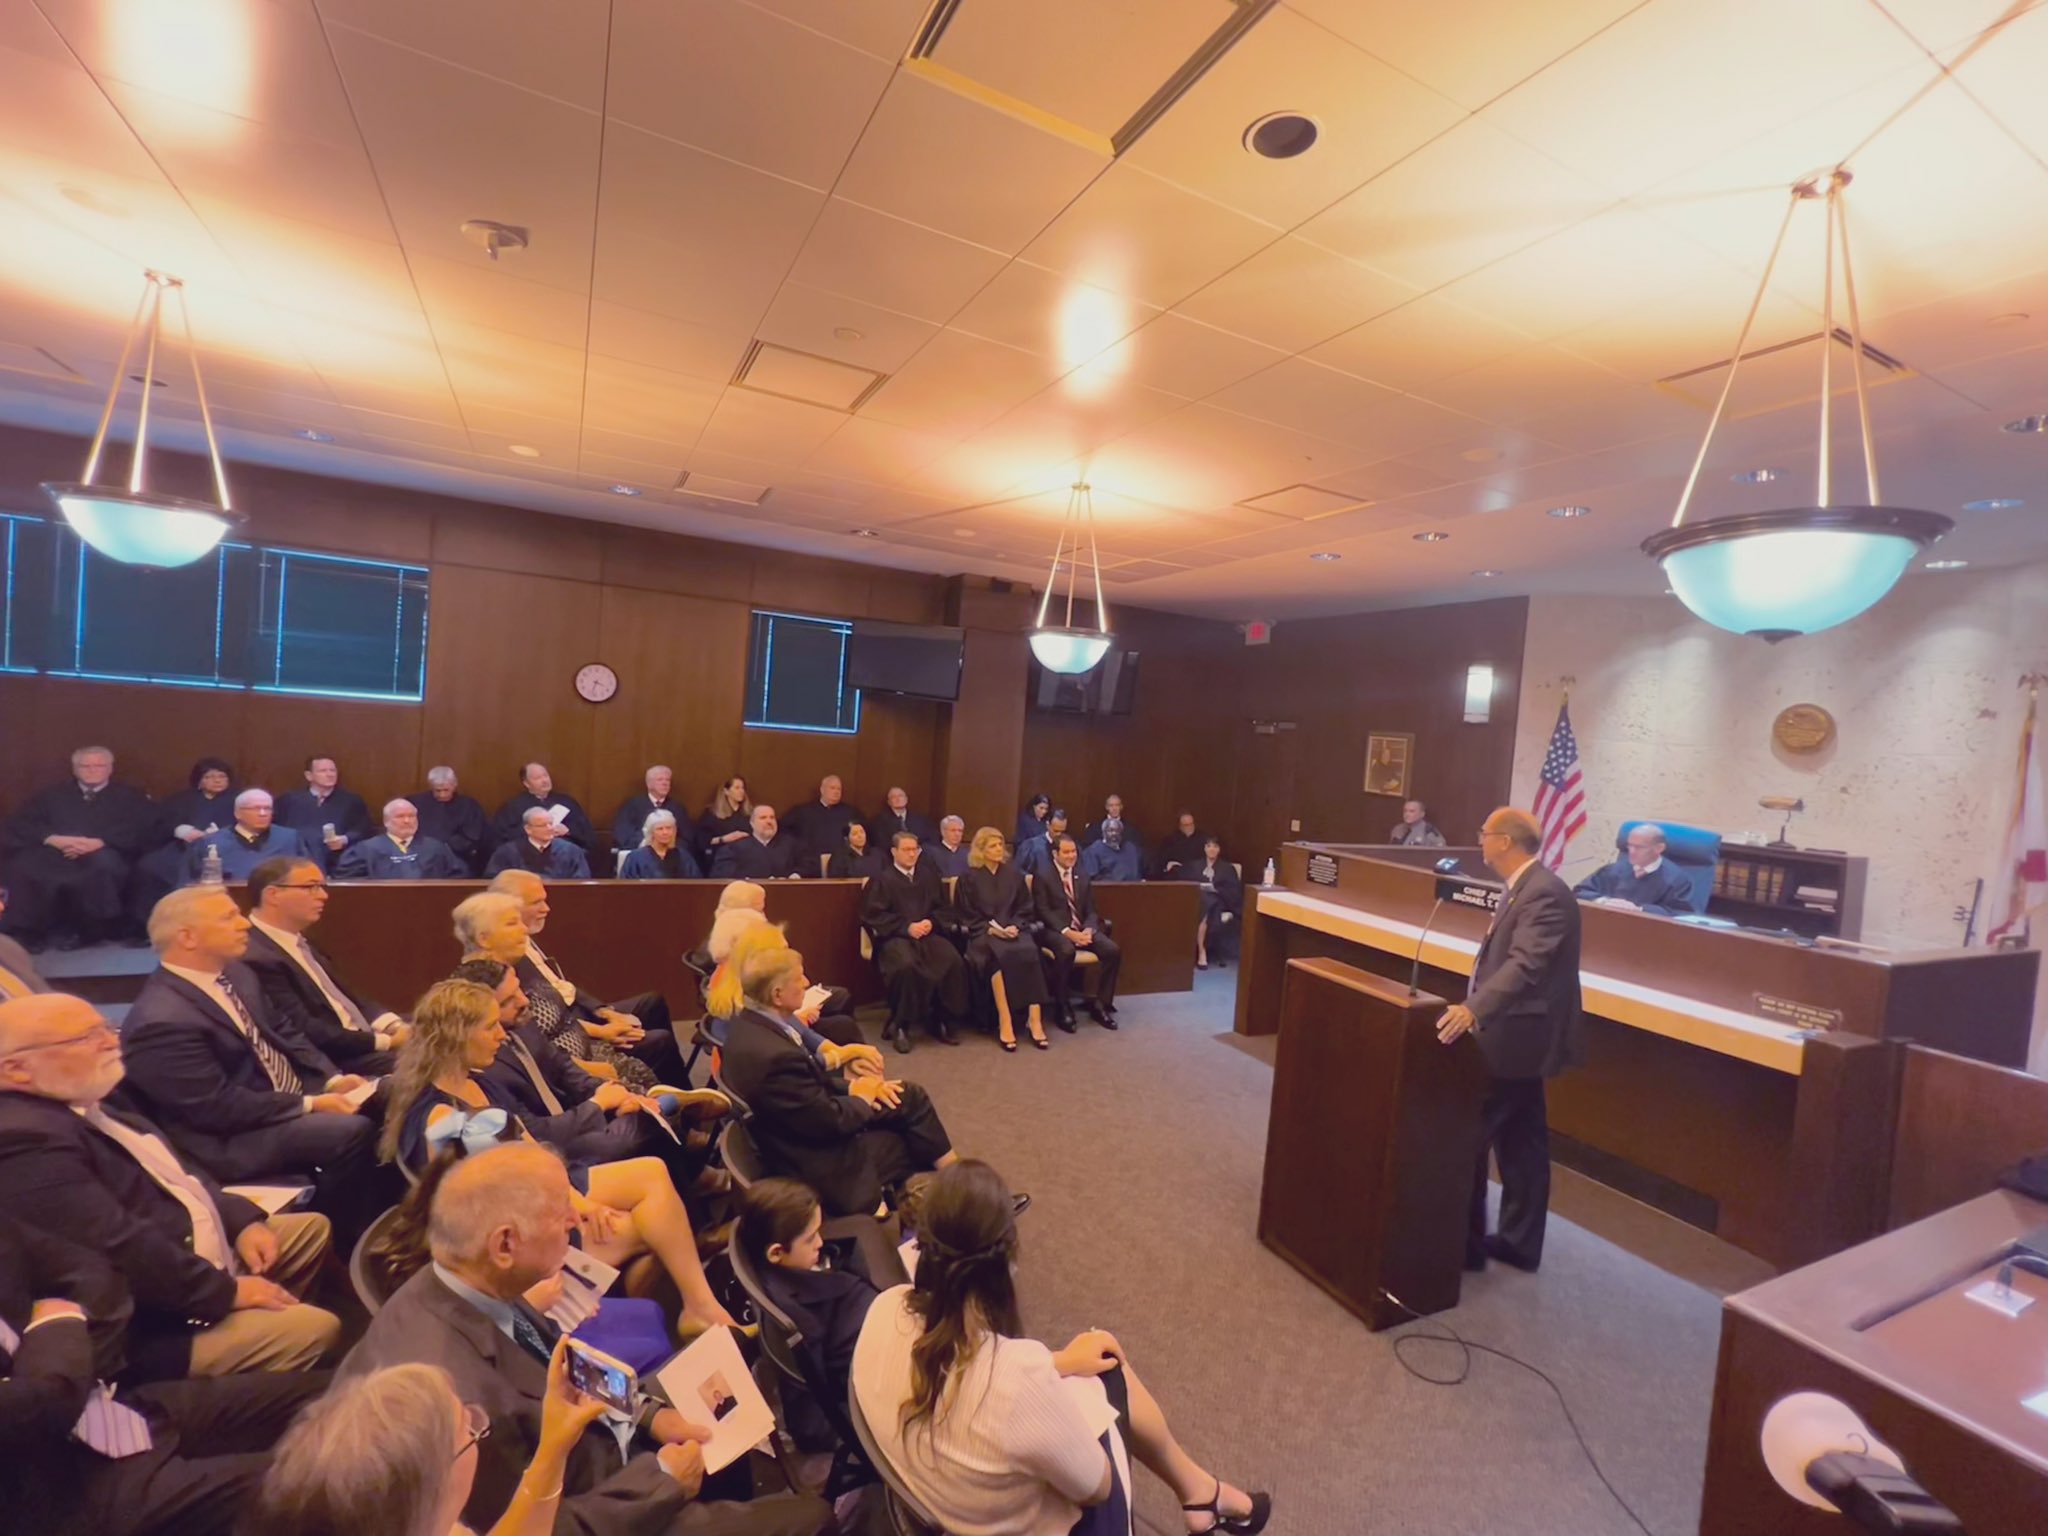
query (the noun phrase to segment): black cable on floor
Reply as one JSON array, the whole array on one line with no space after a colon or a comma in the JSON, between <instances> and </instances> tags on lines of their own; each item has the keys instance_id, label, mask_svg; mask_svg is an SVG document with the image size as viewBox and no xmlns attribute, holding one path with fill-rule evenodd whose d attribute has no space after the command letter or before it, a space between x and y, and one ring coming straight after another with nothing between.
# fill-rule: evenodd
<instances>
[{"instance_id":1,"label":"black cable on floor","mask_svg":"<svg viewBox=\"0 0 2048 1536\"><path fill-rule=\"evenodd\" d=\"M1443 1329L1442 1334L1404 1334L1393 1341L1395 1359L1408 1374L1430 1385L1459 1386L1469 1378L1474 1351L1490 1355L1519 1367L1537 1377L1555 1396L1562 1414L1590 1468L1619 1507L1644 1536L1655 1536L1600 1466L1560 1387L1544 1370L1504 1350L1465 1338L1441 1318L1427 1318L1381 1287L1380 1294L1415 1321ZM1419 1367L1403 1353L1403 1346L1417 1344L1448 1344L1461 1351L1462 1360L1454 1375L1435 1375Z\"/></svg>"}]
</instances>

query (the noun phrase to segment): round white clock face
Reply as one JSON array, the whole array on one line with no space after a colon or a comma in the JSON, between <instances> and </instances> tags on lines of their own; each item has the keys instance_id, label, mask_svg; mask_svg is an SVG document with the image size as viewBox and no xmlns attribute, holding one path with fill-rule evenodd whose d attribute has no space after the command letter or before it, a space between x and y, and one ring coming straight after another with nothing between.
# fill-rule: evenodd
<instances>
[{"instance_id":1,"label":"round white clock face","mask_svg":"<svg viewBox=\"0 0 2048 1536\"><path fill-rule=\"evenodd\" d=\"M595 703L607 701L615 695L618 689L618 678L613 669L603 663L591 663L580 668L575 676L575 689L584 700Z\"/></svg>"}]
</instances>

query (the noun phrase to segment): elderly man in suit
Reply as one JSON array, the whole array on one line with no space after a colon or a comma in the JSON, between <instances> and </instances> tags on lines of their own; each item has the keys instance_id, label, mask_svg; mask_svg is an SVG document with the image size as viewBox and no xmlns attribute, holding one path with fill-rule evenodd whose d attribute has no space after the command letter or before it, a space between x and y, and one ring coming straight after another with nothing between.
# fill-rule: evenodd
<instances>
[{"instance_id":1,"label":"elderly man in suit","mask_svg":"<svg viewBox=\"0 0 2048 1536\"><path fill-rule=\"evenodd\" d=\"M111 938L122 922L122 895L132 862L147 849L155 814L147 794L113 779L115 755L103 746L87 746L72 753L70 778L29 798L6 825L0 851L15 902L6 927L30 952L53 940L61 949Z\"/></svg>"},{"instance_id":2,"label":"elderly man in suit","mask_svg":"<svg viewBox=\"0 0 2048 1536\"><path fill-rule=\"evenodd\" d=\"M261 1374L107 1389L120 1375L131 1299L101 1256L6 1214L0 1214L0 1503L11 1530L52 1536L228 1536L263 1476L271 1451L300 1408L326 1390L326 1374Z\"/></svg>"},{"instance_id":3,"label":"elderly man in suit","mask_svg":"<svg viewBox=\"0 0 2048 1536\"><path fill-rule=\"evenodd\" d=\"M525 811L520 835L500 844L492 853L485 867L486 877L494 877L507 870L524 870L540 877L558 879L592 879L586 852L561 829L545 808L534 806Z\"/></svg>"},{"instance_id":4,"label":"elderly man in suit","mask_svg":"<svg viewBox=\"0 0 2048 1536\"><path fill-rule=\"evenodd\" d=\"M1507 886L1475 961L1466 1000L1443 1013L1437 1034L1447 1044L1470 1032L1478 1043L1489 1077L1482 1113L1483 1136L1471 1202L1466 1268L1481 1269L1489 1257L1532 1272L1541 1262L1551 1172L1544 1081L1581 1062L1580 912L1569 886L1535 857L1543 841L1538 823L1524 811L1503 807L1490 814L1481 831L1482 856ZM1487 1152L1498 1160L1502 1189L1497 1231L1486 1234Z\"/></svg>"},{"instance_id":5,"label":"elderly man in suit","mask_svg":"<svg viewBox=\"0 0 2048 1536\"><path fill-rule=\"evenodd\" d=\"M1121 960L1120 950L1093 904L1091 878L1078 868L1079 850L1074 838L1061 834L1056 840L1051 871L1033 881L1034 902L1043 928L1040 947L1051 952L1050 984L1058 1025L1071 1034L1078 1028L1071 1007L1071 978L1079 953L1085 950L1097 956L1097 991L1088 1006L1092 1018L1107 1029L1117 1029L1115 991Z\"/></svg>"},{"instance_id":6,"label":"elderly man in suit","mask_svg":"<svg viewBox=\"0 0 2048 1536\"><path fill-rule=\"evenodd\" d=\"M207 869L209 849L216 850L221 879L228 881L244 880L259 863L281 856L313 857L297 833L289 828L274 824L274 805L270 793L257 787L241 791L234 800L232 827L204 835L187 846L183 867L183 883L188 886L203 880Z\"/></svg>"},{"instance_id":7,"label":"elderly man in suit","mask_svg":"<svg viewBox=\"0 0 2048 1536\"><path fill-rule=\"evenodd\" d=\"M419 832L444 844L461 864L465 875L477 872L484 858L488 837L488 822L482 807L474 798L459 792L459 780L452 766L437 765L427 773L428 790L408 797L419 814Z\"/></svg>"},{"instance_id":8,"label":"elderly man in suit","mask_svg":"<svg viewBox=\"0 0 2048 1536\"><path fill-rule=\"evenodd\" d=\"M326 879L311 859L269 859L248 876L252 926L243 962L258 977L269 1014L301 1034L345 1071L369 1077L384 1077L395 1067L395 1053L410 1029L394 1012L349 988L306 935L319 921L329 897Z\"/></svg>"},{"instance_id":9,"label":"elderly man in suit","mask_svg":"<svg viewBox=\"0 0 2048 1536\"><path fill-rule=\"evenodd\" d=\"M432 1261L388 1299L342 1367L343 1379L406 1362L436 1365L449 1373L458 1397L487 1414L490 1433L477 1443L478 1465L462 1519L472 1530L487 1530L503 1513L538 1443L548 1364L561 1330L526 1300L531 1290L559 1276L576 1221L567 1172L552 1151L519 1143L472 1154L450 1169L434 1196L427 1233ZM784 1493L741 1503L700 1501L705 1476L699 1446L711 1433L673 1407L643 1397L621 1436L602 1420L589 1426L567 1460L555 1528L588 1536L668 1536L683 1530L718 1536L812 1536L830 1521L828 1506L810 1494ZM745 1485L750 1471L744 1459L718 1479L720 1485Z\"/></svg>"},{"instance_id":10,"label":"elderly man in suit","mask_svg":"<svg viewBox=\"0 0 2048 1536\"><path fill-rule=\"evenodd\" d=\"M389 880L456 879L469 877L469 870L442 841L421 835L418 809L409 798L395 798L382 807L383 833L348 846L334 863L333 874L338 880Z\"/></svg>"},{"instance_id":11,"label":"elderly man in suit","mask_svg":"<svg viewBox=\"0 0 2048 1536\"><path fill-rule=\"evenodd\" d=\"M275 808L277 824L297 832L308 854L328 870L343 851L373 835L368 809L362 797L340 785L338 763L327 754L308 757L304 766L305 787L288 791L279 798Z\"/></svg>"},{"instance_id":12,"label":"elderly man in suit","mask_svg":"<svg viewBox=\"0 0 2048 1536\"><path fill-rule=\"evenodd\" d=\"M893 1038L899 1052L909 1052L913 1027L923 1023L942 1044L959 1043L948 1020L966 1020L971 1003L967 971L960 951L938 930L940 918L950 911L944 887L935 869L921 857L921 843L913 831L898 831L889 842L890 862L867 882L861 894L860 920L871 936L880 973L889 997L891 1015L884 1035Z\"/></svg>"},{"instance_id":13,"label":"elderly man in suit","mask_svg":"<svg viewBox=\"0 0 2048 1536\"><path fill-rule=\"evenodd\" d=\"M615 816L612 829L614 850L627 852L641 846L646 818L656 810L666 809L677 816L679 825L688 813L672 800L673 771L668 765L653 765L646 769L643 778L644 790L625 801Z\"/></svg>"},{"instance_id":14,"label":"elderly man in suit","mask_svg":"<svg viewBox=\"0 0 2048 1536\"><path fill-rule=\"evenodd\" d=\"M259 1206L227 1192L176 1151L147 1119L108 1107L105 1101L124 1077L120 1040L88 1003L61 993L0 1004L0 1201L12 1214L97 1253L116 1269L134 1302L128 1349L131 1374L142 1379L310 1369L334 1345L341 1327L334 1314L301 1302L329 1250L330 1226L323 1215L286 1213L267 1219Z\"/></svg>"},{"instance_id":15,"label":"elderly man in suit","mask_svg":"<svg viewBox=\"0 0 2048 1536\"><path fill-rule=\"evenodd\" d=\"M353 1096L371 1084L342 1070L294 1027L271 1014L256 975L241 963L251 926L224 888L198 885L166 895L151 914L150 937L161 962L132 1003L121 1037L129 1097L192 1159L224 1183L290 1174L314 1179L314 1204L333 1219L339 1241L349 1244L398 1191L374 1162L376 1123L357 1111Z\"/></svg>"}]
</instances>

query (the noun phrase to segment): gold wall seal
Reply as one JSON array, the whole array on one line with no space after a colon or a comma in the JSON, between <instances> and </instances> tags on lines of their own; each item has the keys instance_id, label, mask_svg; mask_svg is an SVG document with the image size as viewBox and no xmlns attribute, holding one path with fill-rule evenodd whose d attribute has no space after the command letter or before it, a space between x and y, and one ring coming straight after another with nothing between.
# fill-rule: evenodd
<instances>
[{"instance_id":1,"label":"gold wall seal","mask_svg":"<svg viewBox=\"0 0 2048 1536\"><path fill-rule=\"evenodd\" d=\"M1802 703L1787 707L1776 716L1772 728L1773 739L1789 753L1808 754L1821 750L1835 737L1835 720L1828 711L1818 705Z\"/></svg>"}]
</instances>

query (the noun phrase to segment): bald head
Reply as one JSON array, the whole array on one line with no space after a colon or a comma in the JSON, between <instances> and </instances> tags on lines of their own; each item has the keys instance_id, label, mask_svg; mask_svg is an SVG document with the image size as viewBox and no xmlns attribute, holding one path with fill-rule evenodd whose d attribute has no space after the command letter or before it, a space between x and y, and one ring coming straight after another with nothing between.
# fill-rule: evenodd
<instances>
[{"instance_id":1,"label":"bald head","mask_svg":"<svg viewBox=\"0 0 2048 1536\"><path fill-rule=\"evenodd\" d=\"M574 1216L569 1179L562 1161L552 1152L536 1143L514 1143L465 1157L449 1170L434 1195L429 1222L429 1246L433 1259L480 1289L509 1300L560 1270Z\"/></svg>"},{"instance_id":2,"label":"bald head","mask_svg":"<svg viewBox=\"0 0 2048 1536\"><path fill-rule=\"evenodd\" d=\"M1512 807L1500 807L1487 816L1481 832L1481 851L1486 863L1502 876L1509 876L1533 859L1542 845L1542 833L1538 822L1526 812Z\"/></svg>"},{"instance_id":3,"label":"bald head","mask_svg":"<svg viewBox=\"0 0 2048 1536\"><path fill-rule=\"evenodd\" d=\"M99 1102L119 1083L124 1073L118 1037L91 1005L67 994L47 993L0 1003L0 1091L20 1093L86 1107Z\"/></svg>"}]
</instances>

